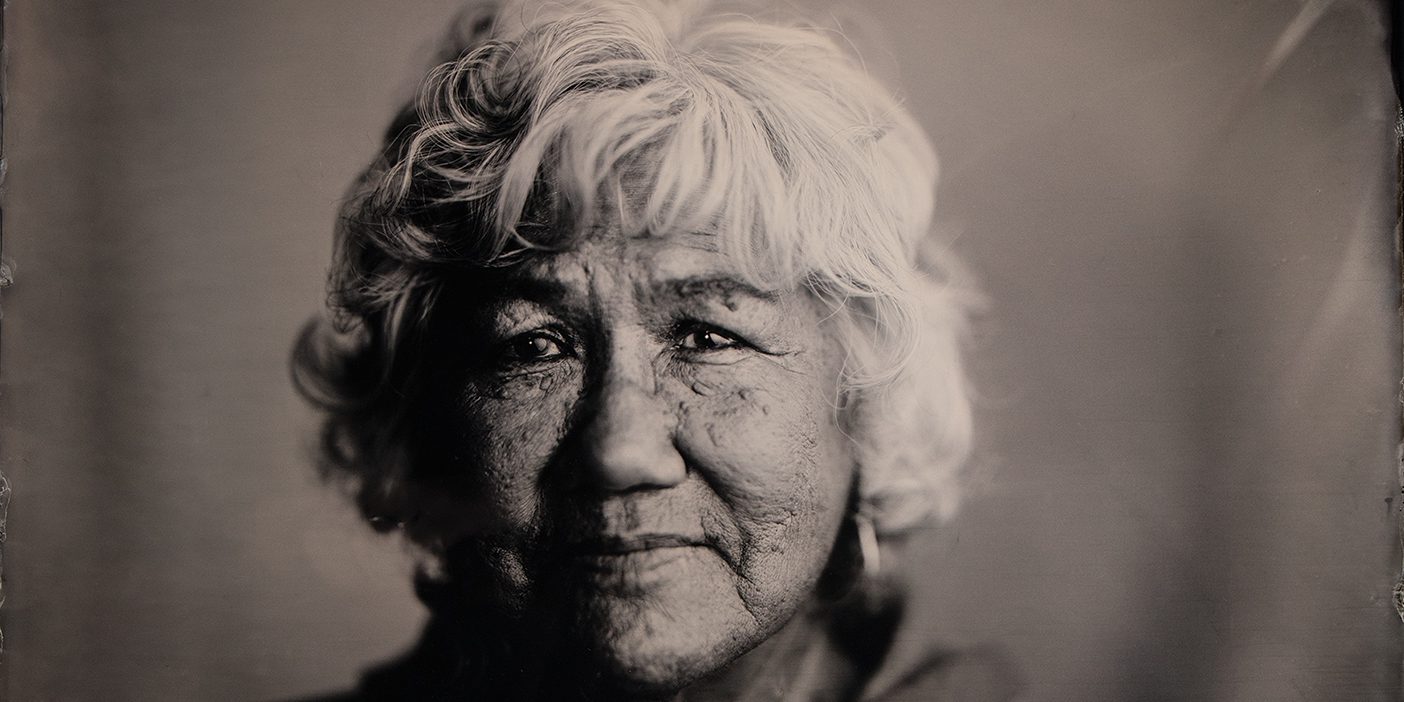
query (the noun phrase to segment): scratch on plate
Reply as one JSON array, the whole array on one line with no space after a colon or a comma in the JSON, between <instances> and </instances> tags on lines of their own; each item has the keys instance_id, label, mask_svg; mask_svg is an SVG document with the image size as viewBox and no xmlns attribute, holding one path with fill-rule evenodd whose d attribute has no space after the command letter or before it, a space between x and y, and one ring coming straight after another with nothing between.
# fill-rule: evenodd
<instances>
[{"instance_id":1,"label":"scratch on plate","mask_svg":"<svg viewBox=\"0 0 1404 702\"><path fill-rule=\"evenodd\" d=\"M9 503L12 492L8 480L0 472L0 605L2 607L5 599L4 586L5 579L3 567L4 563L4 546L6 539L6 522ZM4 643L3 632L0 630L0 652L4 651Z\"/></svg>"}]
</instances>

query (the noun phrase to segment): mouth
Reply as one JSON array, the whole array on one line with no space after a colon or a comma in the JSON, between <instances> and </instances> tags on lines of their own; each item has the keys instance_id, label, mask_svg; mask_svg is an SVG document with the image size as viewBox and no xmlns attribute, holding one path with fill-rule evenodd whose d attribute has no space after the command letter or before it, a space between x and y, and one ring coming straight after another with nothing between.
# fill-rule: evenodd
<instances>
[{"instance_id":1,"label":"mouth","mask_svg":"<svg viewBox=\"0 0 1404 702\"><path fill-rule=\"evenodd\" d=\"M612 579L634 580L647 575L660 577L667 572L664 567L709 546L702 539L676 534L642 534L626 536L607 536L571 542L567 551L571 560L583 571Z\"/></svg>"},{"instance_id":2,"label":"mouth","mask_svg":"<svg viewBox=\"0 0 1404 702\"><path fill-rule=\"evenodd\" d=\"M642 534L627 536L606 536L571 542L568 547L570 552L578 557L620 556L657 550L706 546L706 542L701 539L677 534Z\"/></svg>"}]
</instances>

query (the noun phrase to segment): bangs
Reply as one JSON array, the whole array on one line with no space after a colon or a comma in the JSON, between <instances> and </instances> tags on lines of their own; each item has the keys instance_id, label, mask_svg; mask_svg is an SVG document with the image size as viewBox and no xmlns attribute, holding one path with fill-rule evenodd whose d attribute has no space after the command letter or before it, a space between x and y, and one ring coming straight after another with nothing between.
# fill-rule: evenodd
<instances>
[{"instance_id":1,"label":"bangs","mask_svg":"<svg viewBox=\"0 0 1404 702\"><path fill-rule=\"evenodd\" d=\"M716 236L718 247L752 283L793 286L804 274L796 262L790 192L761 124L735 94L722 90L703 92L669 81L656 81L630 90L577 96L549 107L518 147L504 171L493 227L501 245L496 258L510 259L532 250L561 250L597 226L599 218L611 209L624 237L654 237L686 232Z\"/></svg>"}]
</instances>

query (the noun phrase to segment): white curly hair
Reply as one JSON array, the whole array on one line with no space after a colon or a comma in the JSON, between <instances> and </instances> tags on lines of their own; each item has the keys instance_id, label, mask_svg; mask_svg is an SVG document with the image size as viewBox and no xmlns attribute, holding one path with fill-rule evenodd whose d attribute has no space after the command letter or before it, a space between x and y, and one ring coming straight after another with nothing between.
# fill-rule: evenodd
<instances>
[{"instance_id":1,"label":"white curly hair","mask_svg":"<svg viewBox=\"0 0 1404 702\"><path fill-rule=\"evenodd\" d=\"M343 211L330 287L337 324L312 324L299 345L295 365L299 386L328 412L325 437L329 472L353 477L367 517L405 508L394 504L414 469L397 448L398 422L415 363L400 349L432 313L437 282L452 268L500 266L536 250L564 247L597 210L600 194L630 171L629 227L655 237L681 231L715 231L719 245L744 275L769 285L802 286L832 311L829 320L848 354L837 402L859 463L857 509L888 535L955 512L971 442L970 402L960 354L970 296L949 250L933 240L931 223L937 172L934 150L916 121L879 82L867 74L838 33L745 5L725 6L691 0L560 0L552 2L475 3L457 19L446 53L388 133L385 153L364 173Z\"/></svg>"}]
</instances>

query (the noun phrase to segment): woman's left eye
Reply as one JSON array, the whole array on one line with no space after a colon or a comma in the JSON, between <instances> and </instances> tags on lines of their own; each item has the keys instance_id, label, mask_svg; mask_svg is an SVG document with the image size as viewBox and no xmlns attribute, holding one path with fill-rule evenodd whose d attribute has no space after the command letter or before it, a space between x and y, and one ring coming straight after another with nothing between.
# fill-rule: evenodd
<instances>
[{"instance_id":1,"label":"woman's left eye","mask_svg":"<svg viewBox=\"0 0 1404 702\"><path fill-rule=\"evenodd\" d=\"M684 330L676 345L680 349L700 352L724 350L742 346L742 342L736 337L713 328L705 327L697 327L690 329Z\"/></svg>"}]
</instances>

